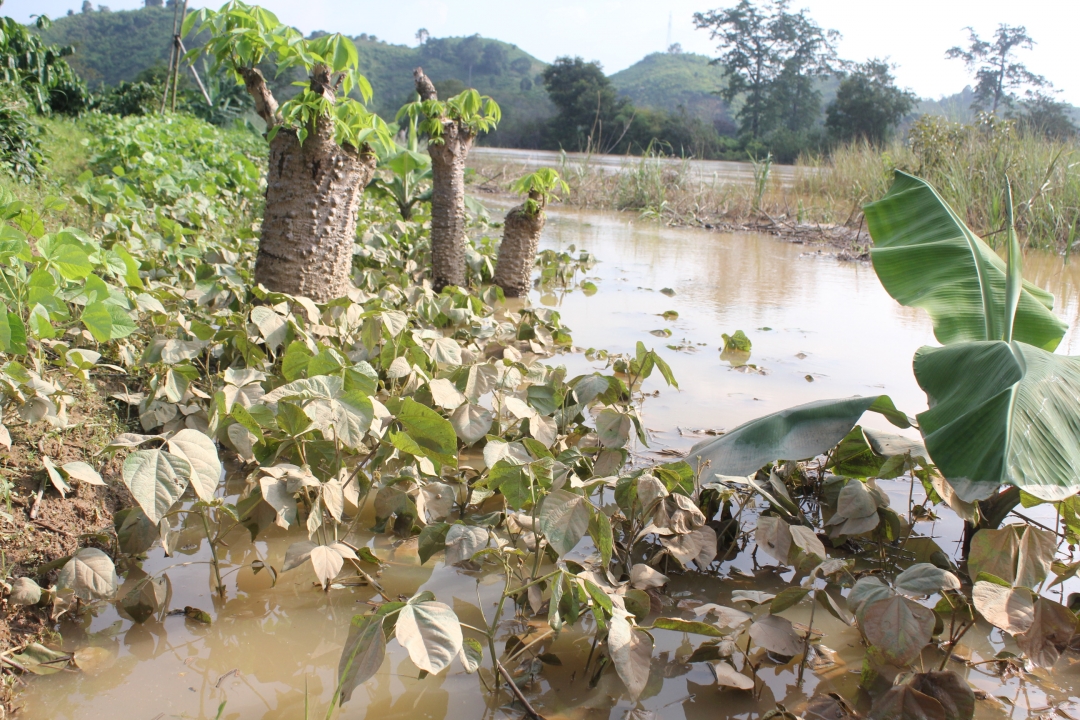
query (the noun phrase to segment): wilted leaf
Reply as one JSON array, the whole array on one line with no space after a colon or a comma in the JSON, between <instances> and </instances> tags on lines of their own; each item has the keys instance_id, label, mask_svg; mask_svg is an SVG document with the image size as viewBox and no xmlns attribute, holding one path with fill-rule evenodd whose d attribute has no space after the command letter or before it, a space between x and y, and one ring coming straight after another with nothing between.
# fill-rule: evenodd
<instances>
[{"instance_id":1,"label":"wilted leaf","mask_svg":"<svg viewBox=\"0 0 1080 720\"><path fill-rule=\"evenodd\" d=\"M894 686L874 703L869 714L869 720L947 720L944 709L936 699L919 691L908 685Z\"/></svg>"},{"instance_id":2,"label":"wilted leaf","mask_svg":"<svg viewBox=\"0 0 1080 720\"><path fill-rule=\"evenodd\" d=\"M610 656L618 674L625 684L630 695L634 699L638 698L648 682L650 672L653 643L652 638L645 633L632 627L624 617L617 614L611 618L607 642Z\"/></svg>"},{"instance_id":3,"label":"wilted leaf","mask_svg":"<svg viewBox=\"0 0 1080 720\"><path fill-rule=\"evenodd\" d=\"M213 498L222 476L222 467L214 441L201 432L191 429L183 429L168 440L169 451L187 462L190 467L190 481L199 499L209 503Z\"/></svg>"},{"instance_id":4,"label":"wilted leaf","mask_svg":"<svg viewBox=\"0 0 1080 720\"><path fill-rule=\"evenodd\" d=\"M1031 526L1026 526L1020 539L1019 544L1017 562L1017 569L1014 584L1021 587L1034 588L1046 579L1051 569L1058 543L1056 533Z\"/></svg>"},{"instance_id":5,"label":"wilted leaf","mask_svg":"<svg viewBox=\"0 0 1080 720\"><path fill-rule=\"evenodd\" d=\"M642 563L632 565L630 577L631 586L638 589L661 587L668 582L668 577L659 572L647 565Z\"/></svg>"},{"instance_id":6,"label":"wilted leaf","mask_svg":"<svg viewBox=\"0 0 1080 720\"><path fill-rule=\"evenodd\" d=\"M735 688L742 690L753 690L755 686L754 680L739 672L726 662L720 661L711 664L718 684L722 686Z\"/></svg>"},{"instance_id":7,"label":"wilted leaf","mask_svg":"<svg viewBox=\"0 0 1080 720\"><path fill-rule=\"evenodd\" d=\"M85 673L92 675L98 674L112 667L115 663L116 655L105 647L89 646L80 648L73 653L73 659L76 665Z\"/></svg>"},{"instance_id":8,"label":"wilted leaf","mask_svg":"<svg viewBox=\"0 0 1080 720\"><path fill-rule=\"evenodd\" d=\"M450 525L445 537L445 544L446 548L445 565L454 565L471 559L475 554L488 545L490 535L488 530L484 528L459 524Z\"/></svg>"},{"instance_id":9,"label":"wilted leaf","mask_svg":"<svg viewBox=\"0 0 1080 720\"><path fill-rule=\"evenodd\" d=\"M354 616L350 625L350 631L339 662L338 671L340 690L340 701L342 705L350 699L354 690L375 675L382 664L385 657L386 642L382 618L378 616Z\"/></svg>"},{"instance_id":10,"label":"wilted leaf","mask_svg":"<svg viewBox=\"0 0 1080 720\"><path fill-rule=\"evenodd\" d=\"M786 564L790 555L791 535L788 524L778 516L759 516L755 533L755 540L759 548L782 564Z\"/></svg>"},{"instance_id":11,"label":"wilted leaf","mask_svg":"<svg viewBox=\"0 0 1080 720\"><path fill-rule=\"evenodd\" d=\"M38 584L33 580L27 577L18 577L11 584L11 590L7 600L12 604L17 605L36 605L41 598L42 590Z\"/></svg>"},{"instance_id":12,"label":"wilted leaf","mask_svg":"<svg viewBox=\"0 0 1080 720\"><path fill-rule=\"evenodd\" d=\"M461 650L463 642L460 624L454 611L445 604L433 601L415 603L411 602L401 609L396 625L396 638L406 648L413 663L420 669L431 674L435 674L448 667Z\"/></svg>"},{"instance_id":13,"label":"wilted leaf","mask_svg":"<svg viewBox=\"0 0 1080 720\"><path fill-rule=\"evenodd\" d=\"M782 617L774 615L768 615L753 623L749 630L749 635L756 645L780 656L791 657L801 652L803 647L803 641L796 633L790 621Z\"/></svg>"},{"instance_id":14,"label":"wilted leaf","mask_svg":"<svg viewBox=\"0 0 1080 720\"><path fill-rule=\"evenodd\" d=\"M906 598L897 595L893 597L874 601L861 608L860 623L867 638L882 654L887 661L899 667L905 666L915 660L930 641L935 624L935 617L933 611Z\"/></svg>"},{"instance_id":15,"label":"wilted leaf","mask_svg":"<svg viewBox=\"0 0 1080 720\"><path fill-rule=\"evenodd\" d=\"M281 570L281 572L286 572L307 562L310 557L312 550L318 545L310 540L304 540L292 543L287 550Z\"/></svg>"},{"instance_id":16,"label":"wilted leaf","mask_svg":"<svg viewBox=\"0 0 1080 720\"><path fill-rule=\"evenodd\" d=\"M123 598L121 603L124 609L134 621L141 624L147 620L164 607L171 590L167 578L163 576L158 578L150 578L136 586Z\"/></svg>"},{"instance_id":17,"label":"wilted leaf","mask_svg":"<svg viewBox=\"0 0 1080 720\"><path fill-rule=\"evenodd\" d=\"M453 414L450 421L459 439L466 445L472 445L484 437L490 429L494 420L492 413L480 406L467 403L460 406Z\"/></svg>"},{"instance_id":18,"label":"wilted leaf","mask_svg":"<svg viewBox=\"0 0 1080 720\"><path fill-rule=\"evenodd\" d=\"M1013 525L998 529L979 529L972 538L968 559L968 573L973 579L983 572L999 577L1012 584L1016 577L1015 571L1017 555L1019 551L1019 541Z\"/></svg>"},{"instance_id":19,"label":"wilted leaf","mask_svg":"<svg viewBox=\"0 0 1080 720\"><path fill-rule=\"evenodd\" d=\"M183 493L187 486L192 472L191 465L184 459L174 454L157 449L134 451L125 460L122 472L123 481L152 523L158 523Z\"/></svg>"},{"instance_id":20,"label":"wilted leaf","mask_svg":"<svg viewBox=\"0 0 1080 720\"><path fill-rule=\"evenodd\" d=\"M31 643L20 653L13 655L13 659L32 673L38 675L47 675L59 672L66 666L70 656L65 653L48 648L38 643Z\"/></svg>"},{"instance_id":21,"label":"wilted leaf","mask_svg":"<svg viewBox=\"0 0 1080 720\"><path fill-rule=\"evenodd\" d=\"M812 529L800 525L796 526L794 525L788 528L791 535L792 542L805 553L813 558L816 558L815 564L823 561L827 559L827 555L823 544Z\"/></svg>"},{"instance_id":22,"label":"wilted leaf","mask_svg":"<svg viewBox=\"0 0 1080 720\"><path fill-rule=\"evenodd\" d=\"M538 518L538 528L544 535L551 546L560 557L570 552L587 532L590 519L588 503L582 496L563 490L554 490L544 499Z\"/></svg>"},{"instance_id":23,"label":"wilted leaf","mask_svg":"<svg viewBox=\"0 0 1080 720\"><path fill-rule=\"evenodd\" d=\"M762 591L748 590L737 590L732 592L731 597L732 602L744 601L752 605L758 605L770 602L776 595Z\"/></svg>"},{"instance_id":24,"label":"wilted leaf","mask_svg":"<svg viewBox=\"0 0 1080 720\"><path fill-rule=\"evenodd\" d=\"M311 549L309 557L316 575L321 584L325 587L335 578L342 568L344 559L335 544L330 546L317 546Z\"/></svg>"},{"instance_id":25,"label":"wilted leaf","mask_svg":"<svg viewBox=\"0 0 1080 720\"><path fill-rule=\"evenodd\" d=\"M787 588L779 593L771 602L770 609L770 614L777 614L799 603L810 592L810 588L795 586Z\"/></svg>"},{"instance_id":26,"label":"wilted leaf","mask_svg":"<svg viewBox=\"0 0 1080 720\"><path fill-rule=\"evenodd\" d=\"M952 573L937 567L929 563L916 563L905 570L896 578L895 583L896 589L905 594L912 596L930 595L948 590L959 590L961 586L958 578Z\"/></svg>"},{"instance_id":27,"label":"wilted leaf","mask_svg":"<svg viewBox=\"0 0 1080 720\"><path fill-rule=\"evenodd\" d=\"M696 608L694 611L697 616L715 617L717 624L723 627L731 629L737 629L751 620L753 616L747 613L728 607L722 606L712 603L707 603Z\"/></svg>"},{"instance_id":28,"label":"wilted leaf","mask_svg":"<svg viewBox=\"0 0 1080 720\"><path fill-rule=\"evenodd\" d=\"M448 410L454 410L466 402L466 398L449 380L442 378L429 381L428 386L432 399L438 406Z\"/></svg>"},{"instance_id":29,"label":"wilted leaf","mask_svg":"<svg viewBox=\"0 0 1080 720\"><path fill-rule=\"evenodd\" d=\"M1069 646L1077 627L1077 617L1070 609L1045 597L1040 597L1035 605L1031 625L1026 632L1016 637L1017 644L1035 666L1047 669L1052 668L1064 650Z\"/></svg>"},{"instance_id":30,"label":"wilted leaf","mask_svg":"<svg viewBox=\"0 0 1080 720\"><path fill-rule=\"evenodd\" d=\"M1031 591L1025 588L1009 588L990 582L980 581L975 583L972 593L972 599L976 609L991 624L1013 635L1017 635L1027 632L1033 623L1034 609Z\"/></svg>"},{"instance_id":31,"label":"wilted leaf","mask_svg":"<svg viewBox=\"0 0 1080 720\"><path fill-rule=\"evenodd\" d=\"M105 484L99 473L91 466L87 463L83 462L70 462L63 465L61 469L67 474L69 478L74 478L86 483L93 485L103 486Z\"/></svg>"},{"instance_id":32,"label":"wilted leaf","mask_svg":"<svg viewBox=\"0 0 1080 720\"><path fill-rule=\"evenodd\" d=\"M467 673L472 673L479 669L483 661L483 647L478 640L471 638L467 638L463 640L462 649L459 658Z\"/></svg>"},{"instance_id":33,"label":"wilted leaf","mask_svg":"<svg viewBox=\"0 0 1080 720\"><path fill-rule=\"evenodd\" d=\"M62 591L71 591L77 597L87 602L100 599L110 599L115 595L119 585L119 580L112 560L101 550L94 548L83 548L74 554L61 570L57 578L57 590Z\"/></svg>"},{"instance_id":34,"label":"wilted leaf","mask_svg":"<svg viewBox=\"0 0 1080 720\"><path fill-rule=\"evenodd\" d=\"M910 683L911 688L937 700L943 708L946 720L971 720L975 710L975 695L968 683L957 673L950 671L919 673L914 675Z\"/></svg>"},{"instance_id":35,"label":"wilted leaf","mask_svg":"<svg viewBox=\"0 0 1080 720\"><path fill-rule=\"evenodd\" d=\"M690 532L670 537L661 537L661 543L671 555L677 559L683 566L689 567L689 561L693 561L702 569L706 568L716 556L717 540L716 534L712 527L703 525Z\"/></svg>"},{"instance_id":36,"label":"wilted leaf","mask_svg":"<svg viewBox=\"0 0 1080 720\"><path fill-rule=\"evenodd\" d=\"M895 592L878 578L873 576L866 576L857 581L847 597L848 606L851 611L860 615L862 610L870 603L895 596Z\"/></svg>"}]
</instances>

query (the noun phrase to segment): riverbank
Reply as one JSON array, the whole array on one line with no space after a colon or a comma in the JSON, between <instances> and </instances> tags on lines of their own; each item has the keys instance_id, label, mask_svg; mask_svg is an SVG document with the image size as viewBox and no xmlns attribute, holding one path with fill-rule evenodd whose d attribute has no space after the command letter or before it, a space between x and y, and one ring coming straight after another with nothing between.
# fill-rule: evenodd
<instances>
[{"instance_id":1,"label":"riverbank","mask_svg":"<svg viewBox=\"0 0 1080 720\"><path fill-rule=\"evenodd\" d=\"M927 178L975 232L996 248L1001 242L1005 219L1003 197L1006 175L1012 182L1018 234L1026 247L1047 249L1066 255L1080 238L1080 146L1077 140L1053 140L1021 133L1010 122L994 121L971 127L929 117L917 124L906 141L894 141L882 149L859 143L836 148L828 157L802 157L795 166L778 166L766 161L751 163L700 161L654 154L642 157L589 156L551 152L479 149L470 156L474 189L505 191L516 178L543 165L558 170L571 188L563 203L586 209L628 210L671 225L762 232L802 242L827 242L858 258L871 243L863 222L862 207L887 192L896 168Z\"/></svg>"}]
</instances>

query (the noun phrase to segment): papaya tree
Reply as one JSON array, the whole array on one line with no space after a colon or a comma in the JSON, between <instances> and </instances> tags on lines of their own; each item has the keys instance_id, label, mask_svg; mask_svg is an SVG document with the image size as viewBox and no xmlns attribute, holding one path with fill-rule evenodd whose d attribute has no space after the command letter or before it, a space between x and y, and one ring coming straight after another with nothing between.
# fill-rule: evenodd
<instances>
[{"instance_id":1,"label":"papaya tree","mask_svg":"<svg viewBox=\"0 0 1080 720\"><path fill-rule=\"evenodd\" d=\"M465 194L464 171L468 153L477 134L494 129L501 118L501 109L491 97L481 95L475 90L469 89L445 101L439 101L434 84L424 73L422 68L415 68L414 79L420 101L403 106L397 118L425 116L420 128L428 135L428 150L432 163L431 233L432 281L436 292L449 285L464 285L466 268L464 239L465 221Z\"/></svg>"},{"instance_id":2,"label":"papaya tree","mask_svg":"<svg viewBox=\"0 0 1080 720\"><path fill-rule=\"evenodd\" d=\"M542 230L546 220L544 209L548 201L560 190L567 193L570 189L553 169L542 168L516 181L513 187L513 192L527 196L524 202L508 211L504 223L504 229L493 282L501 287L507 297L518 297L528 293L532 270Z\"/></svg>"},{"instance_id":3,"label":"papaya tree","mask_svg":"<svg viewBox=\"0 0 1080 720\"><path fill-rule=\"evenodd\" d=\"M191 54L205 53L212 58L212 72L220 68L230 71L252 96L256 111L266 124L269 155L266 202L255 269L255 281L274 291L324 302L344 295L349 285L359 197L375 171L377 157L372 146L391 142L384 122L348 94L357 89L364 102L370 102L371 86L358 71L358 54L351 40L337 33L308 41L295 29L281 24L272 12L233 0L217 11L203 9L184 20L183 35L199 25L211 35L208 43ZM294 97L279 105L259 67L264 64L276 65L278 74L297 67L307 73L307 83Z\"/></svg>"}]
</instances>

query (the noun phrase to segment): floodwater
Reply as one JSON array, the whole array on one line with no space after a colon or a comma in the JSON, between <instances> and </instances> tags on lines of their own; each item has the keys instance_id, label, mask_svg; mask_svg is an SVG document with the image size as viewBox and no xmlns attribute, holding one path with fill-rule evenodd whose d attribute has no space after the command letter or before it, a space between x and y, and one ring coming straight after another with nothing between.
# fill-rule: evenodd
<instances>
[{"instance_id":1,"label":"floodwater","mask_svg":"<svg viewBox=\"0 0 1080 720\"><path fill-rule=\"evenodd\" d=\"M482 163L506 163L523 166L528 172L543 167L559 167L562 162L576 169L590 168L606 173L618 173L637 166L642 160L640 156L625 155L591 154L576 152L564 153L553 151L485 147L475 147L470 152L471 161ZM701 179L717 178L729 183L744 184L753 184L755 180L753 164L746 162L686 159L675 157L651 158L647 161L673 169L687 168L694 177ZM788 165L772 164L770 168L769 181L783 185L792 185L797 171L807 171Z\"/></svg>"},{"instance_id":2,"label":"floodwater","mask_svg":"<svg viewBox=\"0 0 1080 720\"><path fill-rule=\"evenodd\" d=\"M838 261L828 250L765 237L668 228L623 214L567 211L552 210L542 247L591 251L600 261L587 274L599 292L533 293L532 301L557 308L579 347L631 353L638 340L662 352L683 389L666 388L658 378L648 380L643 415L653 438L645 456L661 448L685 449L702 437L697 430L730 428L759 415L814 399L886 393L909 415L925 409L925 400L911 375L911 358L918 347L934 340L925 314L898 306L884 293L869 264ZM208 550L193 526L173 559L153 549L142 568L127 573L127 588L146 572L166 571L173 588L171 608L196 607L211 613L211 626L175 615L137 625L111 605L99 605L61 627L65 649L100 647L98 666L31 680L21 699L26 720L210 718L293 720L324 717L335 685L337 665L350 617L385 599L370 586L349 586L323 594L308 564L280 576L275 587L266 571L256 574L247 565L258 558L278 568L290 543L304 536L273 528L253 543L244 529L230 534L223 553L228 598L221 602L212 594ZM549 720L757 718L780 703L793 710L815 692L838 692L856 702L862 652L857 632L821 612L813 620L833 654L797 686L797 667L760 659L761 696L717 687L707 666L682 662L703 638L658 630L650 683L637 706L609 667L594 688L581 672L591 648L589 633L565 631L549 649L563 664L546 666L526 695ZM392 641L380 673L357 691L336 717L377 720L519 718L506 693L494 697L456 662L447 672L421 680L402 648ZM443 566L438 556L420 567L414 543L362 532L350 541L368 546L389 565L379 577L388 598L426 589L454 608L463 622L481 626L502 590L501 578ZM1068 717L1079 717L1069 704L1080 696L1080 677L1066 656L1053 674L1034 682L997 679L987 666L950 665L988 695L978 703L979 718L1021 718L1059 704ZM724 566L725 580L699 573L673 574L669 591L676 605L664 614L690 617L685 609L696 602L729 603L733 589L779 590L791 583L792 572L758 567L746 551ZM1057 295L1059 312L1076 325L1080 268L1049 256L1030 255L1025 274ZM980 661L1014 645L997 630L970 631L956 654ZM749 365L740 370L720 358L721 334L742 329L754 343ZM959 533L955 521L919 522L917 530L954 556ZM577 372L603 366L576 352L548 360ZM905 482L886 482L894 507L907 508L909 488ZM512 617L501 627L502 638L523 629ZM1078 352L1075 328L1062 344L1062 351ZM670 309L680 314L670 322L659 316ZM1054 522L1035 508L1030 517ZM649 333L669 328L670 339Z\"/></svg>"}]
</instances>

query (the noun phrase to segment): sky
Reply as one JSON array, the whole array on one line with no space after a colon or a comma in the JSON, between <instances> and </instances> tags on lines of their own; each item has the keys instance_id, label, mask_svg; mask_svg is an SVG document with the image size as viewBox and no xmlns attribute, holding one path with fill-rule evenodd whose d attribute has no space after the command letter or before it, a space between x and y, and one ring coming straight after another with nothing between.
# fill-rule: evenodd
<instances>
[{"instance_id":1,"label":"sky","mask_svg":"<svg viewBox=\"0 0 1080 720\"><path fill-rule=\"evenodd\" d=\"M416 31L423 26L435 37L478 34L512 43L547 63L562 55L577 55L600 62L609 74L628 67L648 53L665 50L670 43L680 43L684 51L716 56L718 51L706 32L693 28L693 12L734 5L735 0L550 0L540 3L524 2L457 0L262 0L280 19L304 31L323 30L355 36L364 33L398 44L416 45ZM1080 0L913 0L887 4L877 0L793 0L792 8L806 8L819 25L842 32L839 50L842 58L857 61L886 56L899 66L895 73L899 84L933 100L959 91L972 81L960 60L945 60L944 51L967 40L966 25L987 37L1001 23L1025 26L1037 43L1033 51L1021 51L1021 58L1033 72L1046 76L1061 92L1059 98L1080 107L1080 64L1076 60L1076 29L1080 22ZM0 12L27 23L36 12L56 17L81 6L81 0L6 0ZM105 0L113 11L141 7L142 0ZM222 4L190 0L189 7Z\"/></svg>"}]
</instances>

